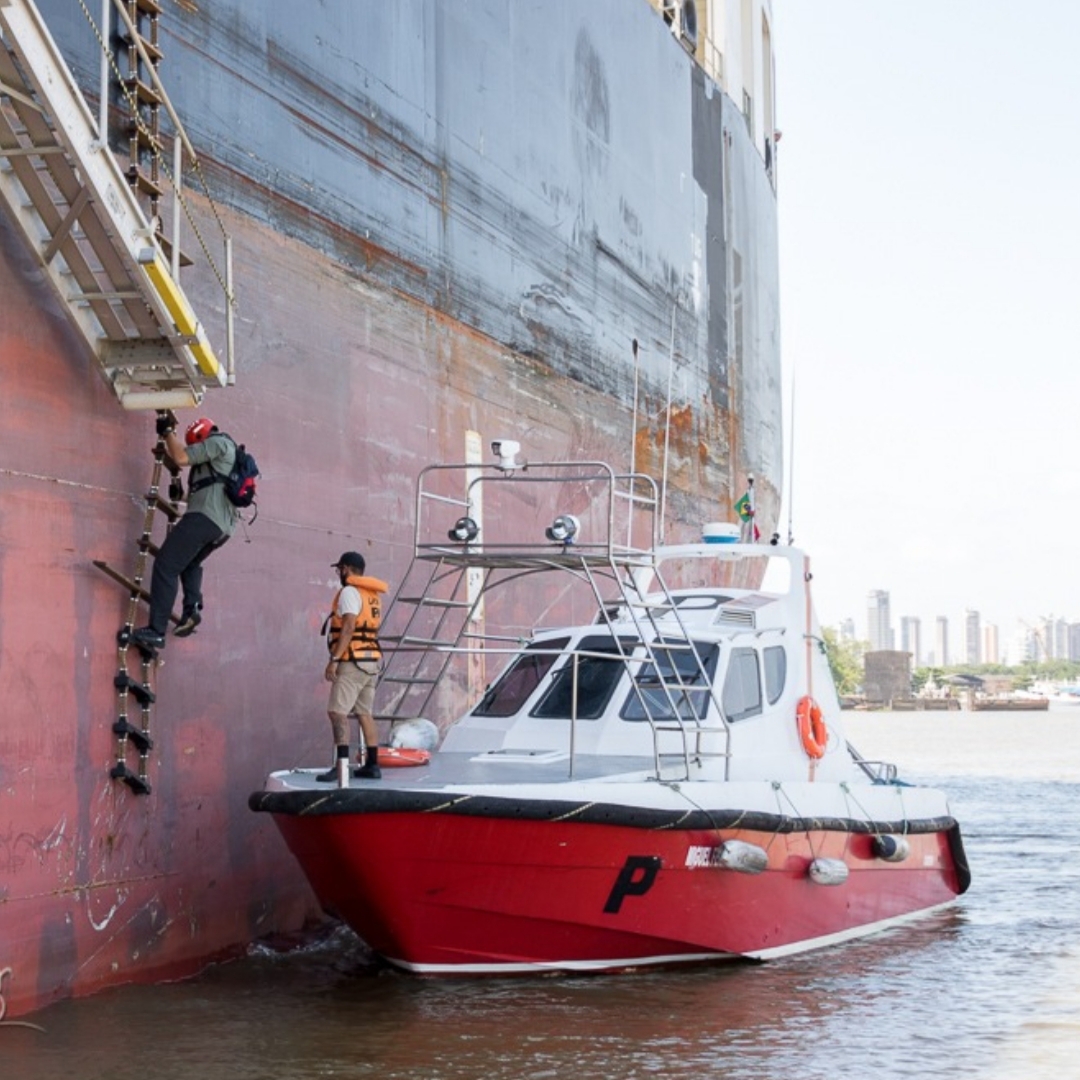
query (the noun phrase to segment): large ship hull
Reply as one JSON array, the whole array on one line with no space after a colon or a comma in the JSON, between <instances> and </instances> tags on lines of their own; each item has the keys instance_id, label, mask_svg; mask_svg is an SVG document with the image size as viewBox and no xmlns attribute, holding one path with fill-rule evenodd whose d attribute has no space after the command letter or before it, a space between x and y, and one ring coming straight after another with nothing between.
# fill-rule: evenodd
<instances>
[{"instance_id":1,"label":"large ship hull","mask_svg":"<svg viewBox=\"0 0 1080 1080\"><path fill-rule=\"evenodd\" d=\"M248 812L245 797L274 766L325 762L330 752L319 627L335 582L329 564L346 548L365 552L372 571L394 584L409 563L413 479L424 461L462 458L467 438L513 434L535 457L597 456L666 478L672 540L704 520L724 519L753 472L763 530L775 525L781 475L775 195L769 172L738 108L702 71L646 3L452 5L423 0L385 6L171 5L164 19L164 79L199 151L212 199L191 193L192 222L203 230L219 218L233 239L238 303L236 388L208 396L201 409L251 448L262 467L259 521L207 562L205 619L194 638L168 643L158 675L148 797L108 778L116 749L116 635L127 607L126 591L92 566L95 559L122 570L133 563L152 457L153 417L120 410L23 237L0 212L0 362L3 366L4 430L0 442L0 1007L10 1015L111 984L185 974L262 936L295 929L319 915L318 902L269 822ZM67 0L43 0L39 8L89 100L97 95L98 42ZM184 284L208 325L222 322L216 282L205 272Z\"/></svg>"}]
</instances>

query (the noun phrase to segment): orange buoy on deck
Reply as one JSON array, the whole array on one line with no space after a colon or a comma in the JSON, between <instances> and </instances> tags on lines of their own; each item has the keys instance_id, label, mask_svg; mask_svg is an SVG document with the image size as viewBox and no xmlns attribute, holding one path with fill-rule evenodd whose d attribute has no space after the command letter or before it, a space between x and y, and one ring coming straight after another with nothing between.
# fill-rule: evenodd
<instances>
[{"instance_id":1,"label":"orange buoy on deck","mask_svg":"<svg viewBox=\"0 0 1080 1080\"><path fill-rule=\"evenodd\" d=\"M378 761L380 767L400 767L425 765L429 763L431 755L429 751L417 749L379 746Z\"/></svg>"}]
</instances>

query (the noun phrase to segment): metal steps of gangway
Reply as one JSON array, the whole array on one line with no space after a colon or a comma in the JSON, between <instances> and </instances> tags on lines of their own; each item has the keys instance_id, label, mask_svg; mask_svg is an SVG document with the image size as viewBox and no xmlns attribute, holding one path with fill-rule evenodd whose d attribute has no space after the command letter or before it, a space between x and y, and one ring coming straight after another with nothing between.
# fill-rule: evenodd
<instances>
[{"instance_id":1,"label":"metal steps of gangway","mask_svg":"<svg viewBox=\"0 0 1080 1080\"><path fill-rule=\"evenodd\" d=\"M32 0L0 0L0 201L32 247L76 327L96 357L106 379L123 406L130 409L165 409L199 404L206 389L225 385L229 378L192 306L177 282L178 266L171 263L126 177Z\"/></svg>"}]
</instances>

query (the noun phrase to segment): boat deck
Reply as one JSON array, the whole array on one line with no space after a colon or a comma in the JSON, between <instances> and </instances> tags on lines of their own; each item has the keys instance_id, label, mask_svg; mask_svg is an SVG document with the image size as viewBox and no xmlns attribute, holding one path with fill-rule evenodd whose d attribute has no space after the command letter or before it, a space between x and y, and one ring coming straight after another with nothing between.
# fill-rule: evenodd
<instances>
[{"instance_id":1,"label":"boat deck","mask_svg":"<svg viewBox=\"0 0 1080 1080\"><path fill-rule=\"evenodd\" d=\"M572 770L568 752L552 751L504 750L500 751L469 753L434 753L426 766L384 767L380 781L350 779L350 788L432 789L532 784L549 785L600 780L618 782L640 782L654 777L654 759L650 756L574 755ZM336 786L315 779L324 769L318 768L276 772L272 775L282 790L336 790Z\"/></svg>"}]
</instances>

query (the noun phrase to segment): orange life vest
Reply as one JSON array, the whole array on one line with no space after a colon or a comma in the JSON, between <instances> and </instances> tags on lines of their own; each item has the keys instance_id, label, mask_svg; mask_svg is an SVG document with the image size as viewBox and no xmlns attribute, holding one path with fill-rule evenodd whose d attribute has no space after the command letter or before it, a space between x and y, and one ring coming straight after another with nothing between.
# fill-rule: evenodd
<instances>
[{"instance_id":1,"label":"orange life vest","mask_svg":"<svg viewBox=\"0 0 1080 1080\"><path fill-rule=\"evenodd\" d=\"M388 584L376 578L349 574L346 579L346 584L335 596L328 622L328 646L332 655L342 632L343 617L339 612L339 603L344 587L353 586L360 594L361 610L357 617L346 657L354 661L381 659L381 651L378 640L378 632L381 622L381 595L388 591Z\"/></svg>"}]
</instances>

